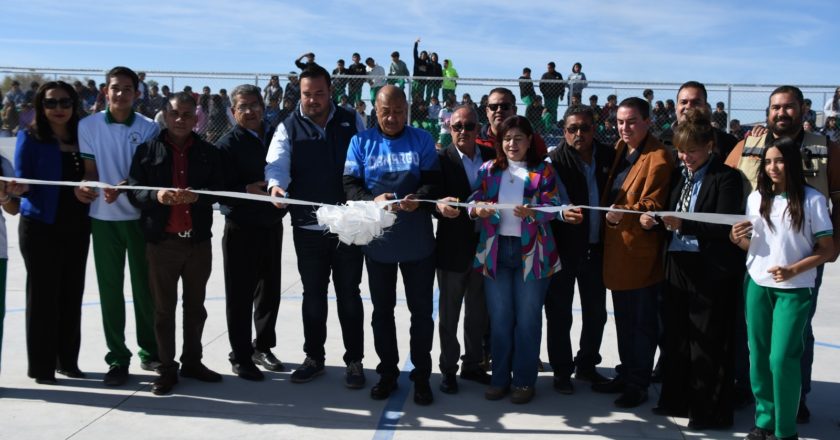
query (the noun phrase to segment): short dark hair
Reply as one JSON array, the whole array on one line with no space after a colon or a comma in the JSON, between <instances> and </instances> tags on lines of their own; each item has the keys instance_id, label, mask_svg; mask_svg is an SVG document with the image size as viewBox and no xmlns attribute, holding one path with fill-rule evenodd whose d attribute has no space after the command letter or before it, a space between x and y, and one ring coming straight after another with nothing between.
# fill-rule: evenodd
<instances>
[{"instance_id":1,"label":"short dark hair","mask_svg":"<svg viewBox=\"0 0 840 440\"><path fill-rule=\"evenodd\" d=\"M704 102L708 100L708 96L706 88L704 84L697 81L691 80L693 81L688 81L682 84L678 90L677 95L685 88L695 88L701 91L704 101Z\"/></svg>"},{"instance_id":2,"label":"short dark hair","mask_svg":"<svg viewBox=\"0 0 840 440\"><path fill-rule=\"evenodd\" d=\"M365 63L371 62L375 63L375 60L371 57L369 57L365 59Z\"/></svg>"},{"instance_id":3,"label":"short dark hair","mask_svg":"<svg viewBox=\"0 0 840 440\"><path fill-rule=\"evenodd\" d=\"M643 90L643 95L644 97L653 96L654 93L653 90L648 88Z\"/></svg>"},{"instance_id":4,"label":"short dark hair","mask_svg":"<svg viewBox=\"0 0 840 440\"><path fill-rule=\"evenodd\" d=\"M312 64L307 66L300 74L300 79L308 78L312 80L316 78L323 78L326 82L327 87L329 88L331 81L330 75L328 71L321 66L316 64Z\"/></svg>"},{"instance_id":5,"label":"short dark hair","mask_svg":"<svg viewBox=\"0 0 840 440\"><path fill-rule=\"evenodd\" d=\"M555 62L552 61L548 63L548 66L553 67L551 68L556 68L556 66Z\"/></svg>"},{"instance_id":6,"label":"short dark hair","mask_svg":"<svg viewBox=\"0 0 840 440\"><path fill-rule=\"evenodd\" d=\"M345 64L345 60L343 59L338 59L337 62L337 64L343 64L341 65Z\"/></svg>"},{"instance_id":7,"label":"short dark hair","mask_svg":"<svg viewBox=\"0 0 840 440\"><path fill-rule=\"evenodd\" d=\"M194 97L191 93L185 92L177 92L169 97L166 102L165 109L167 112L172 109L172 103L173 101L180 104L187 104L195 108L197 107L197 103Z\"/></svg>"},{"instance_id":8,"label":"short dark hair","mask_svg":"<svg viewBox=\"0 0 840 440\"><path fill-rule=\"evenodd\" d=\"M626 98L620 102L618 108L622 107L633 108L637 110L643 119L650 119L650 107L648 102L644 99L637 97L630 97Z\"/></svg>"},{"instance_id":9,"label":"short dark hair","mask_svg":"<svg viewBox=\"0 0 840 440\"><path fill-rule=\"evenodd\" d=\"M811 106L812 104L812 100L807 98L803 100L803 104L806 105Z\"/></svg>"},{"instance_id":10,"label":"short dark hair","mask_svg":"<svg viewBox=\"0 0 840 440\"><path fill-rule=\"evenodd\" d=\"M590 122L594 122L595 116L593 109L589 106L581 105L575 105L567 108L566 112L564 114L563 118L564 122L568 117L573 116L582 116L589 119Z\"/></svg>"},{"instance_id":11,"label":"short dark hair","mask_svg":"<svg viewBox=\"0 0 840 440\"><path fill-rule=\"evenodd\" d=\"M599 98L598 96L593 94L589 98L590 101L595 100L596 102Z\"/></svg>"},{"instance_id":12,"label":"short dark hair","mask_svg":"<svg viewBox=\"0 0 840 440\"><path fill-rule=\"evenodd\" d=\"M234 103L237 100L239 95L247 95L256 97L258 101L264 108L264 104L262 96L260 92L260 88L252 84L242 84L234 88L231 93L231 99Z\"/></svg>"},{"instance_id":13,"label":"short dark hair","mask_svg":"<svg viewBox=\"0 0 840 440\"><path fill-rule=\"evenodd\" d=\"M770 98L778 94L782 94L783 93L788 94L792 94L800 105L801 106L804 101L803 92L797 87L789 85L784 85L779 87L778 87L770 93Z\"/></svg>"},{"instance_id":14,"label":"short dark hair","mask_svg":"<svg viewBox=\"0 0 840 440\"><path fill-rule=\"evenodd\" d=\"M352 57L356 57L361 58L359 53L355 52L352 55Z\"/></svg>"},{"instance_id":15,"label":"short dark hair","mask_svg":"<svg viewBox=\"0 0 840 440\"><path fill-rule=\"evenodd\" d=\"M391 53L391 57L395 57L399 58L400 55L398 51L394 51Z\"/></svg>"},{"instance_id":16,"label":"short dark hair","mask_svg":"<svg viewBox=\"0 0 840 440\"><path fill-rule=\"evenodd\" d=\"M517 128L527 135L531 137L531 142L526 153L525 161L529 167L535 167L545 158L538 155L536 145L536 136L533 127L526 117L518 115L514 115L504 120L496 137L495 147L497 156L492 164L502 170L508 169L508 161L503 149L503 140L506 133L512 129Z\"/></svg>"},{"instance_id":17,"label":"short dark hair","mask_svg":"<svg viewBox=\"0 0 840 440\"><path fill-rule=\"evenodd\" d=\"M608 101L611 100L617 100L617 95L613 94L609 95L608 95L607 99Z\"/></svg>"},{"instance_id":18,"label":"short dark hair","mask_svg":"<svg viewBox=\"0 0 840 440\"><path fill-rule=\"evenodd\" d=\"M724 108L725 106L725 104L721 101L720 101L716 103L716 107L720 108Z\"/></svg>"},{"instance_id":19,"label":"short dark hair","mask_svg":"<svg viewBox=\"0 0 840 440\"><path fill-rule=\"evenodd\" d=\"M108 71L105 76L106 80L106 83L108 83L112 77L123 76L128 77L131 81L133 85L134 90L137 91L139 86L140 81L138 75L131 69L127 67L123 66L116 66Z\"/></svg>"},{"instance_id":20,"label":"short dark hair","mask_svg":"<svg viewBox=\"0 0 840 440\"><path fill-rule=\"evenodd\" d=\"M523 68L523 73L531 73L531 69L527 67Z\"/></svg>"},{"instance_id":21,"label":"short dark hair","mask_svg":"<svg viewBox=\"0 0 840 440\"><path fill-rule=\"evenodd\" d=\"M513 93L510 89L502 87L498 87L493 89L488 93L488 97L493 94L503 94L508 98L512 105L515 105L516 101L515 95Z\"/></svg>"}]
</instances>

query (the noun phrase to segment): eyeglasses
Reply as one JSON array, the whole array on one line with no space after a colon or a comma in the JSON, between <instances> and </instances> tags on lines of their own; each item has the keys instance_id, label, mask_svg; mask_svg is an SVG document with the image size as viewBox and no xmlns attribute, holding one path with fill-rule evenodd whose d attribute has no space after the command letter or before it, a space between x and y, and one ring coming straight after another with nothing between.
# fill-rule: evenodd
<instances>
[{"instance_id":1,"label":"eyeglasses","mask_svg":"<svg viewBox=\"0 0 840 440\"><path fill-rule=\"evenodd\" d=\"M254 104L246 105L240 105L236 107L235 108L236 111L242 113L247 113L248 111L255 112L261 111L264 108L258 103L252 103Z\"/></svg>"},{"instance_id":2,"label":"eyeglasses","mask_svg":"<svg viewBox=\"0 0 840 440\"><path fill-rule=\"evenodd\" d=\"M587 124L584 124L580 125L571 125L565 128L566 132L570 133L585 132L589 132L592 128L592 126Z\"/></svg>"},{"instance_id":3,"label":"eyeglasses","mask_svg":"<svg viewBox=\"0 0 840 440\"><path fill-rule=\"evenodd\" d=\"M494 112L500 109L503 111L507 111L511 109L512 107L513 106L509 103L497 103L493 104L488 104L487 106L490 110Z\"/></svg>"},{"instance_id":4,"label":"eyeglasses","mask_svg":"<svg viewBox=\"0 0 840 440\"><path fill-rule=\"evenodd\" d=\"M44 99L43 102L44 108L49 109L54 109L60 107L63 109L68 109L72 107L73 103L72 99L68 98L64 98L58 99L48 98L50 99Z\"/></svg>"},{"instance_id":5,"label":"eyeglasses","mask_svg":"<svg viewBox=\"0 0 840 440\"><path fill-rule=\"evenodd\" d=\"M459 124L451 125L450 127L452 131L457 132L467 131L468 132L474 131L477 127L476 123L469 122L471 123Z\"/></svg>"}]
</instances>

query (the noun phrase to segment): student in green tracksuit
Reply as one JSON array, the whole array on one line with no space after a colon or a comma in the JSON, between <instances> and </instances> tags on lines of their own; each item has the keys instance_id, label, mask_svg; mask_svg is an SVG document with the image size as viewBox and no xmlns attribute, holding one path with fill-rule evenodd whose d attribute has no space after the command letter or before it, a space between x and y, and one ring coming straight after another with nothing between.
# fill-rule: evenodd
<instances>
[{"instance_id":1,"label":"student in green tracksuit","mask_svg":"<svg viewBox=\"0 0 840 440\"><path fill-rule=\"evenodd\" d=\"M750 376L756 403L755 429L745 438L749 440L766 439L773 433L778 440L797 439L796 418L799 402L801 383L800 359L804 350L804 332L811 305L811 290L815 284L817 266L829 260L833 253L833 230L826 199L819 191L805 184L802 168L802 158L797 144L788 138L781 138L762 151L756 191L749 195L746 214L758 217L753 223L747 221L734 225L730 233L731 241L748 252L747 262L748 274L745 284L747 330L750 349Z\"/></svg>"},{"instance_id":2,"label":"student in green tracksuit","mask_svg":"<svg viewBox=\"0 0 840 440\"><path fill-rule=\"evenodd\" d=\"M104 190L100 195L91 187L81 187L75 193L80 202L91 203L90 211L94 258L100 295L102 318L108 352L104 360L109 364L109 370L104 378L105 385L116 386L125 384L129 376L128 370L131 354L125 343L125 304L123 289L126 255L129 265L141 369L152 371L156 367L158 354L154 331L154 307L148 284L148 271L145 252L145 241L139 223L140 211L116 190ZM122 184L128 177L131 161L138 145L157 136L159 129L155 122L133 110L134 101L139 97L137 74L127 67L115 67L106 74L108 105L105 111L88 116L80 121L78 129L79 149L85 165L85 180L99 181L111 184Z\"/></svg>"}]
</instances>

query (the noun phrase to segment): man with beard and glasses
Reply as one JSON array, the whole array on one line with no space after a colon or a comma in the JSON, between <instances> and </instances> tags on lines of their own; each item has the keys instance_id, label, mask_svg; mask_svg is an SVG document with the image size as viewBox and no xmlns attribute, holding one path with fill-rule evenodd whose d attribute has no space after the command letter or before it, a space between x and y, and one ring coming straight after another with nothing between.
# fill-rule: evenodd
<instances>
[{"instance_id":1,"label":"man with beard and glasses","mask_svg":"<svg viewBox=\"0 0 840 440\"><path fill-rule=\"evenodd\" d=\"M767 117L768 132L760 136L749 136L737 144L726 160L726 164L741 171L748 184L743 186L750 192L756 189L756 178L762 150L769 147L779 138L786 137L793 139L800 147L803 159L803 170L807 183L822 193L835 208L840 202L840 145L827 139L824 135L805 132L802 128L802 115L804 100L801 90L796 87L787 85L776 88L770 95ZM818 292L821 284L824 265L818 267L816 284L813 290L810 314L805 330L805 345L801 360L802 386L797 423L808 423L811 414L806 405L806 396L811 386L811 365L813 361L814 339L811 321L816 310ZM835 251L831 262L836 261L840 244L840 209L832 209L831 215L834 232Z\"/></svg>"},{"instance_id":2,"label":"man with beard and glasses","mask_svg":"<svg viewBox=\"0 0 840 440\"><path fill-rule=\"evenodd\" d=\"M545 306L548 354L554 375L553 383L555 390L562 394L572 394L574 390L570 378L573 372L578 380L600 384L609 380L596 371L596 366L601 362L600 347L607 318L606 295L603 278L603 247L602 216L592 210L584 215L583 222L573 223L556 220L551 222L562 266L561 270L552 277L546 297ZM590 106L578 106L568 107L564 119L564 137L559 146L549 153L549 159L566 189L571 203L575 205L600 206L600 193L605 187L610 167L614 161L615 150L612 145L605 145L595 140L595 113ZM571 335L573 303L576 281L579 289L582 327L578 354L573 357Z\"/></svg>"}]
</instances>

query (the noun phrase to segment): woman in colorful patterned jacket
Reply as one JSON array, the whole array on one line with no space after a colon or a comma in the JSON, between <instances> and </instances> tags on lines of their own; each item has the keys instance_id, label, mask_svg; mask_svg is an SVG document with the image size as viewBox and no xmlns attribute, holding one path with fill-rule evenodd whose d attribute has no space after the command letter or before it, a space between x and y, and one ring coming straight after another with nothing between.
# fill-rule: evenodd
<instances>
[{"instance_id":1,"label":"woman in colorful patterned jacket","mask_svg":"<svg viewBox=\"0 0 840 440\"><path fill-rule=\"evenodd\" d=\"M533 128L523 116L513 116L503 122L496 144L497 158L484 164L479 171L480 187L471 198L476 204L469 215L479 218L480 236L473 267L485 274L485 293L491 325L491 342L493 363L491 384L484 395L489 401L503 398L513 385L511 401L515 403L526 403L533 398L541 338L542 312L545 296L551 275L560 270L560 261L549 224L559 214L566 222L577 223L583 220L580 209L569 209L560 214L537 211L534 206L558 206L568 202L564 188L549 165L536 153ZM515 205L513 209L496 209L494 204Z\"/></svg>"}]
</instances>

